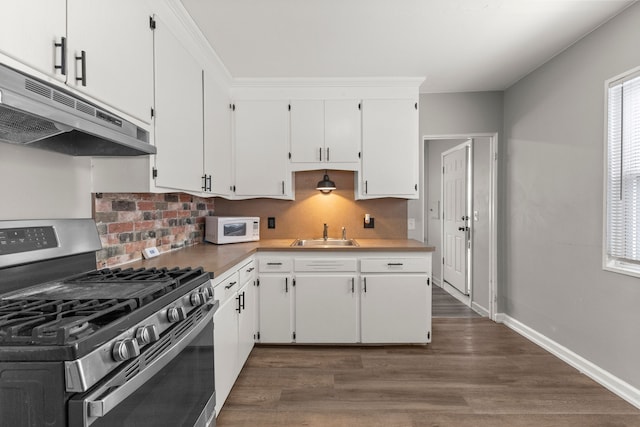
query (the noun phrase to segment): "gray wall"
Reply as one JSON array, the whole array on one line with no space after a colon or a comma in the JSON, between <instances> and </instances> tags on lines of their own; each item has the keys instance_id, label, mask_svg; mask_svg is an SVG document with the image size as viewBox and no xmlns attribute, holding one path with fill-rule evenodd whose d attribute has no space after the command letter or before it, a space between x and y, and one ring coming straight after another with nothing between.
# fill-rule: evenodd
<instances>
[{"instance_id":1,"label":"gray wall","mask_svg":"<svg viewBox=\"0 0 640 427\"><path fill-rule=\"evenodd\" d=\"M420 118L419 122L420 148L420 165L421 173L424 169L424 137L448 135L493 133L502 131L503 121L503 91L487 92L450 93L442 94L420 94ZM408 230L408 238L425 241L424 210L424 199L427 189L423 187L421 196L419 200L409 200L408 205L408 216L415 219L416 225L415 230ZM425 182L424 175L420 175L420 182Z\"/></svg>"},{"instance_id":2,"label":"gray wall","mask_svg":"<svg viewBox=\"0 0 640 427\"><path fill-rule=\"evenodd\" d=\"M19 219L68 218L91 217L91 171L89 158L76 157L0 142L0 220Z\"/></svg>"},{"instance_id":3,"label":"gray wall","mask_svg":"<svg viewBox=\"0 0 640 427\"><path fill-rule=\"evenodd\" d=\"M501 263L503 270L500 307L503 312L564 346L634 386L640 389L640 371L638 367L640 314L640 279L602 271L603 188L604 81L640 64L640 4L636 4L507 90L504 97L505 149L505 214L501 222L505 230Z\"/></svg>"}]
</instances>

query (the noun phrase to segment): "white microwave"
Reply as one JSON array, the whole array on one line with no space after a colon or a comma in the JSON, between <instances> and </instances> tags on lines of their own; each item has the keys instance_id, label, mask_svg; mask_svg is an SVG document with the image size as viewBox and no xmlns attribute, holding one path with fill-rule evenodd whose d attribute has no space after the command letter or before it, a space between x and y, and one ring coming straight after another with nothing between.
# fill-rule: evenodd
<instances>
[{"instance_id":1,"label":"white microwave","mask_svg":"<svg viewBox=\"0 0 640 427\"><path fill-rule=\"evenodd\" d=\"M223 244L254 241L259 240L260 228L260 217L239 217L207 216L205 226L205 240L215 244Z\"/></svg>"}]
</instances>

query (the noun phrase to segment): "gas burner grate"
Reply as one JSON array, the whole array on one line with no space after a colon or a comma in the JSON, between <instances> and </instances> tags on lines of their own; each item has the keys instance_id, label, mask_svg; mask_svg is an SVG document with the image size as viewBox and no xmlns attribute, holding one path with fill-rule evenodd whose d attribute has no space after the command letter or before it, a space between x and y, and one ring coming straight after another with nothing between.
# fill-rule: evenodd
<instances>
[{"instance_id":1,"label":"gas burner grate","mask_svg":"<svg viewBox=\"0 0 640 427\"><path fill-rule=\"evenodd\" d=\"M114 268L116 269L103 269L82 274L71 278L66 281L69 283L77 283L98 282L102 283L121 282L153 282L175 280L177 287L197 276L203 274L202 268L193 269L191 268L175 268L171 269L165 268L157 268L126 269Z\"/></svg>"},{"instance_id":2,"label":"gas burner grate","mask_svg":"<svg viewBox=\"0 0 640 427\"><path fill-rule=\"evenodd\" d=\"M121 269L117 268L99 270L80 274L61 281L48 282L6 295L0 301L0 343L15 345L65 345L89 336L109 325L122 320L131 313L176 290L184 284L191 283L205 274L202 268L177 268Z\"/></svg>"},{"instance_id":3,"label":"gas burner grate","mask_svg":"<svg viewBox=\"0 0 640 427\"><path fill-rule=\"evenodd\" d=\"M115 320L134 311L138 307L134 300L125 301L111 300L85 300L69 301L59 300L55 301L45 300L0 300L0 342L4 344L20 344L63 345L82 338L111 323Z\"/></svg>"}]
</instances>

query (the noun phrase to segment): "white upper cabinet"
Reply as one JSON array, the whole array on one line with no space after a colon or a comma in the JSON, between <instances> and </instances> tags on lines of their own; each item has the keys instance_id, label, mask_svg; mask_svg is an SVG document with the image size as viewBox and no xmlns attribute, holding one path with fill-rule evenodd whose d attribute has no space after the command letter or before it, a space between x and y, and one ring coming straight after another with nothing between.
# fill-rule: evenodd
<instances>
[{"instance_id":1,"label":"white upper cabinet","mask_svg":"<svg viewBox=\"0 0 640 427\"><path fill-rule=\"evenodd\" d=\"M204 191L219 196L230 196L233 183L232 172L233 158L231 132L231 109L229 103L229 95L228 88L223 84L218 83L210 74L205 71L204 78Z\"/></svg>"},{"instance_id":2,"label":"white upper cabinet","mask_svg":"<svg viewBox=\"0 0 640 427\"><path fill-rule=\"evenodd\" d=\"M289 128L289 106L288 101L280 100L244 100L235 102L233 115L235 135L235 197L259 197L292 198L291 175L288 166Z\"/></svg>"},{"instance_id":3,"label":"white upper cabinet","mask_svg":"<svg viewBox=\"0 0 640 427\"><path fill-rule=\"evenodd\" d=\"M309 170L321 168L334 169L357 170L361 143L361 127L360 100L292 100L291 105L291 162L294 170Z\"/></svg>"},{"instance_id":4,"label":"white upper cabinet","mask_svg":"<svg viewBox=\"0 0 640 427\"><path fill-rule=\"evenodd\" d=\"M365 99L362 104L362 146L362 172L358 184L358 198L400 197L405 198L418 198L419 162L418 112L417 103L414 99Z\"/></svg>"},{"instance_id":5,"label":"white upper cabinet","mask_svg":"<svg viewBox=\"0 0 640 427\"><path fill-rule=\"evenodd\" d=\"M153 105L153 34L149 19L153 11L148 1L113 0L109 1L87 0L50 0L44 1L26 0L12 0L3 2L0 17L0 53L29 68L20 71L35 70L60 81L92 98L147 124L151 123L151 109Z\"/></svg>"},{"instance_id":6,"label":"white upper cabinet","mask_svg":"<svg viewBox=\"0 0 640 427\"><path fill-rule=\"evenodd\" d=\"M67 80L61 67L65 59L63 44L66 44L66 0L7 0L2 2L0 17L0 52L13 59L38 71L62 81Z\"/></svg>"},{"instance_id":7,"label":"white upper cabinet","mask_svg":"<svg viewBox=\"0 0 640 427\"><path fill-rule=\"evenodd\" d=\"M202 101L203 91L203 68L163 21L156 17L157 23L155 34L155 100L156 110L155 142L158 152L155 159L157 173L156 186L195 192L203 191L203 105Z\"/></svg>"},{"instance_id":8,"label":"white upper cabinet","mask_svg":"<svg viewBox=\"0 0 640 427\"><path fill-rule=\"evenodd\" d=\"M67 0L67 50L68 72L67 85L83 92L95 99L109 105L146 123L151 123L151 110L153 103L153 35L150 20L153 10L147 1L113 0Z\"/></svg>"}]
</instances>

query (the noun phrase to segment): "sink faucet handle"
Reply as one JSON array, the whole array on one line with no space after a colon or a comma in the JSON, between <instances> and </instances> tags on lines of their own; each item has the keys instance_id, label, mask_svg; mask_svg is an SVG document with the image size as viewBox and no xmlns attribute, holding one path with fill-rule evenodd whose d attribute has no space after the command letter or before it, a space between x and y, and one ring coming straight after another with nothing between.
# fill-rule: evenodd
<instances>
[{"instance_id":1,"label":"sink faucet handle","mask_svg":"<svg viewBox=\"0 0 640 427\"><path fill-rule=\"evenodd\" d=\"M342 240L346 240L346 229L343 225L342 230Z\"/></svg>"},{"instance_id":2,"label":"sink faucet handle","mask_svg":"<svg viewBox=\"0 0 640 427\"><path fill-rule=\"evenodd\" d=\"M328 226L325 222L323 225L323 239L326 240L328 239Z\"/></svg>"}]
</instances>

